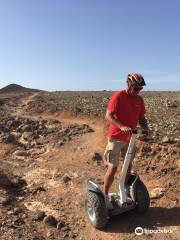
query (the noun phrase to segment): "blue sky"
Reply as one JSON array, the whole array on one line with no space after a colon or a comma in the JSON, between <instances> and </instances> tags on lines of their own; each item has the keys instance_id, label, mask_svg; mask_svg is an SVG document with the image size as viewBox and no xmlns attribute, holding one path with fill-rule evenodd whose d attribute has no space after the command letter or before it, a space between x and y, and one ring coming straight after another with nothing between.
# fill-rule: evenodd
<instances>
[{"instance_id":1,"label":"blue sky","mask_svg":"<svg viewBox=\"0 0 180 240\"><path fill-rule=\"evenodd\" d=\"M139 72L143 74L147 84L145 90L180 90L180 70L179 66L180 52L180 1L176 0L153 0L149 1L145 0L0 0L0 88L12 83L16 83L24 86L29 87L47 90L118 90L126 87L125 81L128 72Z\"/></svg>"}]
</instances>

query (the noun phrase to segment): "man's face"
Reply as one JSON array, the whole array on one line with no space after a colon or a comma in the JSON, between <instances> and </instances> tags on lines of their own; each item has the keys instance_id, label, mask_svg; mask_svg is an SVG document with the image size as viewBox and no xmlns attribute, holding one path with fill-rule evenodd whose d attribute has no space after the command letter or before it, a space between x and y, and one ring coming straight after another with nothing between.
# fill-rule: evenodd
<instances>
[{"instance_id":1,"label":"man's face","mask_svg":"<svg viewBox=\"0 0 180 240\"><path fill-rule=\"evenodd\" d=\"M134 86L130 83L128 81L128 91L130 95L135 96L139 94L139 92L144 88L139 86Z\"/></svg>"}]
</instances>

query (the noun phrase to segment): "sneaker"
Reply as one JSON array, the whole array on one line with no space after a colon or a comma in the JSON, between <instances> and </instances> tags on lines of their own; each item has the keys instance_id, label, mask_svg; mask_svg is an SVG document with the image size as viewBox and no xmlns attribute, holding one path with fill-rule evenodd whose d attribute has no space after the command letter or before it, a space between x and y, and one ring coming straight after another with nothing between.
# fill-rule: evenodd
<instances>
[{"instance_id":1,"label":"sneaker","mask_svg":"<svg viewBox=\"0 0 180 240\"><path fill-rule=\"evenodd\" d=\"M110 196L108 195L104 195L105 202L106 208L110 210L113 209L113 206L110 200Z\"/></svg>"}]
</instances>

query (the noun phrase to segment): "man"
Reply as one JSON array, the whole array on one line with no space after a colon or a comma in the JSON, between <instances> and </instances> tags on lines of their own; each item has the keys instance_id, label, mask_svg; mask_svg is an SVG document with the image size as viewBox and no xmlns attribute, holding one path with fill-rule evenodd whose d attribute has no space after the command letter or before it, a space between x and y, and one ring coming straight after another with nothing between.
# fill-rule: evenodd
<instances>
[{"instance_id":1,"label":"man","mask_svg":"<svg viewBox=\"0 0 180 240\"><path fill-rule=\"evenodd\" d=\"M128 74L127 79L127 89L125 90L119 91L114 94L109 102L106 114L106 118L110 123L108 134L108 143L104 155L106 161L107 169L106 173L104 177L104 187L105 201L108 201L108 193L111 186L113 182L115 173L116 173L119 162L120 155L124 159L128 146L131 136L131 131L136 128L138 123L143 129L147 131L149 130L145 116L144 117L145 111L144 102L141 96L138 95L145 85L146 85L143 76L140 74L132 73L134 74ZM132 166L132 162L129 167L125 182L126 186L129 177ZM134 149L134 155L135 153L135 147Z\"/></svg>"}]
</instances>

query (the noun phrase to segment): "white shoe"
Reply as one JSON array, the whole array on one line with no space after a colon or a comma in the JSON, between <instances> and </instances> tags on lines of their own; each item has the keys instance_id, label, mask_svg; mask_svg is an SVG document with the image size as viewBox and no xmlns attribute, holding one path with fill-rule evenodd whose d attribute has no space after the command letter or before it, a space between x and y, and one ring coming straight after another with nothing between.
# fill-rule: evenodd
<instances>
[{"instance_id":1,"label":"white shoe","mask_svg":"<svg viewBox=\"0 0 180 240\"><path fill-rule=\"evenodd\" d=\"M110 210L113 209L113 206L110 200L110 196L108 195L104 195L105 202L106 208Z\"/></svg>"}]
</instances>

